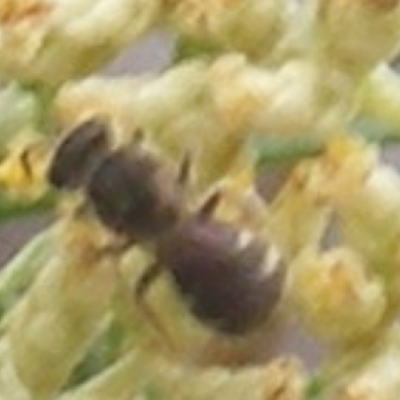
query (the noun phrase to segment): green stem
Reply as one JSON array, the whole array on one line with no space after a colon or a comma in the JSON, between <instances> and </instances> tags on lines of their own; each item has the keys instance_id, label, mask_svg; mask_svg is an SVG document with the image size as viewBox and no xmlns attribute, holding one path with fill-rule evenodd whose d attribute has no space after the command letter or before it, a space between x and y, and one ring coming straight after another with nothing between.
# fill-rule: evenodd
<instances>
[{"instance_id":1,"label":"green stem","mask_svg":"<svg viewBox=\"0 0 400 400\"><path fill-rule=\"evenodd\" d=\"M55 203L55 200L53 196L47 196L37 201L33 202L29 202L13 201L0 196L0 223L4 223L16 218L20 218L30 216L30 215L51 210Z\"/></svg>"},{"instance_id":2,"label":"green stem","mask_svg":"<svg viewBox=\"0 0 400 400\"><path fill-rule=\"evenodd\" d=\"M290 165L306 157L309 157L317 155L323 150L323 144L321 141L313 139L297 138L295 139L268 139L261 142L258 146L257 168L286 165Z\"/></svg>"},{"instance_id":3,"label":"green stem","mask_svg":"<svg viewBox=\"0 0 400 400\"><path fill-rule=\"evenodd\" d=\"M265 167L285 166L289 166L294 164L305 158L315 156L319 154L323 151L325 145L325 141L322 137L314 138L308 136L299 138L281 138L265 139L257 142L255 146L257 149L256 165L258 169ZM352 124L351 129L352 134L363 138L368 141L377 143L383 146L400 142L400 136L398 131L389 127L374 119L368 118L360 118Z\"/></svg>"}]
</instances>

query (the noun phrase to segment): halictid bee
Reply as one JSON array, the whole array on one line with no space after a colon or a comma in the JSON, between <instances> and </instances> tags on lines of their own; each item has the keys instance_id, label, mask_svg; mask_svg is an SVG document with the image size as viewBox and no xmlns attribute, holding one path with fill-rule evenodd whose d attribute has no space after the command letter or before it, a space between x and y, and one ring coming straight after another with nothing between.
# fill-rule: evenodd
<instances>
[{"instance_id":1,"label":"halictid bee","mask_svg":"<svg viewBox=\"0 0 400 400\"><path fill-rule=\"evenodd\" d=\"M183 157L177 176L173 176L163 166L158 158L142 149L140 143L114 150L110 147L108 128L94 119L77 126L61 143L56 150L48 173L49 181L57 188L71 189L82 188L96 214L105 226L135 242L150 241L155 248L156 262L147 268L135 287L135 300L148 315L152 312L146 307L145 296L152 283L166 270L171 274L178 290L186 300L192 314L202 322L225 334L236 335L244 334L262 325L280 299L284 277L283 268L271 268L266 261L268 246L255 236L235 225L217 220L213 215L221 197L217 191L209 196L197 210L189 210L183 199L182 192L189 175L189 158Z\"/></svg>"}]
</instances>

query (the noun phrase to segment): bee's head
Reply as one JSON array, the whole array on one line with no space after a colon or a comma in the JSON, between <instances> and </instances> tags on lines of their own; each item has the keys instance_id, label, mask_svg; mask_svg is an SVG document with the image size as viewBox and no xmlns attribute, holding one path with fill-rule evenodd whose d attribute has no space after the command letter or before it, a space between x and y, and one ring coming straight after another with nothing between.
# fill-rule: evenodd
<instances>
[{"instance_id":1,"label":"bee's head","mask_svg":"<svg viewBox=\"0 0 400 400\"><path fill-rule=\"evenodd\" d=\"M90 119L78 125L69 132L56 149L48 172L48 179L51 185L59 189L77 189L85 183L95 167L103 158L109 149L109 137L107 125L97 119Z\"/></svg>"}]
</instances>

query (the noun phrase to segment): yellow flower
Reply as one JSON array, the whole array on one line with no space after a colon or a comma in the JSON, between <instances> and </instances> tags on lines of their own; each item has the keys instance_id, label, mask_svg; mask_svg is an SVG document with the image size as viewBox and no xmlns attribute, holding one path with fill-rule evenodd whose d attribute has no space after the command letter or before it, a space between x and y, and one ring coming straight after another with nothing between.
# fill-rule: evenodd
<instances>
[{"instance_id":1,"label":"yellow flower","mask_svg":"<svg viewBox=\"0 0 400 400\"><path fill-rule=\"evenodd\" d=\"M337 387L333 390L329 399L336 400L397 400L400 390L400 381L398 371L398 367L400 355L399 328L396 324L390 331L383 334L379 342L369 356L364 356L363 364L359 365L347 374L343 374Z\"/></svg>"},{"instance_id":2,"label":"yellow flower","mask_svg":"<svg viewBox=\"0 0 400 400\"><path fill-rule=\"evenodd\" d=\"M325 0L318 3L317 16L321 37L332 62L337 62L348 69L369 68L389 58L397 50L400 37L400 9L398 0Z\"/></svg>"},{"instance_id":3,"label":"yellow flower","mask_svg":"<svg viewBox=\"0 0 400 400\"><path fill-rule=\"evenodd\" d=\"M289 267L289 273L287 285L287 290L307 324L322 337L331 341L353 340L361 335L369 333L378 326L386 307L386 300L383 285L379 280L370 275L358 254L349 248L342 247L323 252L318 252L309 249L302 252Z\"/></svg>"},{"instance_id":4,"label":"yellow flower","mask_svg":"<svg viewBox=\"0 0 400 400\"><path fill-rule=\"evenodd\" d=\"M48 149L43 139L38 136L36 132L30 131L22 131L9 145L9 149L6 156L0 164L0 185L1 189L6 191L6 193L13 197L21 200L36 199L43 195L47 188L46 178L45 178L48 162Z\"/></svg>"},{"instance_id":5,"label":"yellow flower","mask_svg":"<svg viewBox=\"0 0 400 400\"><path fill-rule=\"evenodd\" d=\"M259 57L267 55L280 37L285 26L288 10L287 2L272 0L249 0L244 2L237 0L204 0L200 2L195 0L164 0L170 11L169 22L181 33L196 40L215 44L227 49L241 51L253 57Z\"/></svg>"}]
</instances>

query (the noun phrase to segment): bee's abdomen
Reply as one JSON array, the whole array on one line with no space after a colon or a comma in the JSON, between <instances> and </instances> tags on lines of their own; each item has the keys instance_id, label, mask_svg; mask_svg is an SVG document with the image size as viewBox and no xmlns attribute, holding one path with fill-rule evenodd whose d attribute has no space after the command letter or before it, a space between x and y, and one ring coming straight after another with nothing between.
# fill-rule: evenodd
<instances>
[{"instance_id":1,"label":"bee's abdomen","mask_svg":"<svg viewBox=\"0 0 400 400\"><path fill-rule=\"evenodd\" d=\"M162 257L172 273L178 288L186 299L192 313L200 320L222 333L236 335L245 333L257 328L264 323L280 299L284 274L282 269L278 269L270 274L266 273L264 262L267 247L257 240L250 241L244 248L238 248L238 231L234 232L226 226L218 223L207 221L197 226L195 222L191 227L187 226L171 236L163 251Z\"/></svg>"}]
</instances>

